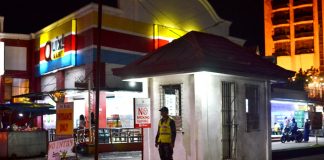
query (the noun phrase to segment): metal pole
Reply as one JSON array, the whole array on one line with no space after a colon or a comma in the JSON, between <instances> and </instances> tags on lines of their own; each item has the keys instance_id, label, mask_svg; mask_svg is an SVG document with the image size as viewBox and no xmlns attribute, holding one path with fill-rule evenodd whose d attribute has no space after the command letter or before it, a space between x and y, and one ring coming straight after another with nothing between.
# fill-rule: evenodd
<instances>
[{"instance_id":1,"label":"metal pole","mask_svg":"<svg viewBox=\"0 0 324 160\"><path fill-rule=\"evenodd\" d=\"M91 117L92 119L91 114L91 106L92 108L91 103L91 98L90 100L91 96L91 80L89 75L88 82L88 115L89 119L88 117L89 121L89 139L91 144L93 144L92 124L91 125L92 120Z\"/></svg>"},{"instance_id":2,"label":"metal pole","mask_svg":"<svg viewBox=\"0 0 324 160\"><path fill-rule=\"evenodd\" d=\"M99 101L100 93L100 70L101 44L101 36L102 18L102 0L98 0L98 16L97 41L97 46L96 65L96 110L95 114L96 114L95 140L95 160L98 160L98 137L99 119L99 107L100 99Z\"/></svg>"}]
</instances>

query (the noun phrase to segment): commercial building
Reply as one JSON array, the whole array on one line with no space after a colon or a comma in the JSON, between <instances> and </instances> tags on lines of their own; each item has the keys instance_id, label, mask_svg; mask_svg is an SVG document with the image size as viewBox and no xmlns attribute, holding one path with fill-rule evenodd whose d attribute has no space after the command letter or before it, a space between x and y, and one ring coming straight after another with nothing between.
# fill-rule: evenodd
<instances>
[{"instance_id":1,"label":"commercial building","mask_svg":"<svg viewBox=\"0 0 324 160\"><path fill-rule=\"evenodd\" d=\"M323 0L264 0L264 12L265 56L271 56L275 57L277 64L282 67L289 70L298 71L301 69L304 71L313 67L322 71L324 70L323 33L323 15L322 11L323 5Z\"/></svg>"},{"instance_id":2,"label":"commercial building","mask_svg":"<svg viewBox=\"0 0 324 160\"><path fill-rule=\"evenodd\" d=\"M100 85L96 83L95 64L97 52L98 5L93 3L83 7L67 16L34 33L24 36L28 45L11 49L11 42L5 38L0 39L4 44L5 65L3 75L1 75L0 100L3 104L11 100L20 101L27 97L34 101L56 105L57 102L73 102L74 108L74 128L78 127L79 115L84 114L89 121L90 113L95 111L95 96L94 87L100 86L99 128L133 128L133 98L147 97L148 93L144 89L146 82L130 84L113 75L111 69L124 66L143 56L151 53L161 47L193 30L215 34L225 37L239 44L243 44L243 40L230 36L229 27L231 23L218 17L207 0L200 1L192 0L169 0L165 1L153 0L145 1L129 0L127 1L115 1L110 5L103 6L101 40ZM55 128L55 116L48 116L43 119L44 127L48 129ZM17 54L24 54L26 59L20 59L25 65L21 72L18 63ZM12 77L23 78L11 83L7 79ZM14 42L21 45L22 39L17 37ZM17 88L21 93L11 92Z\"/></svg>"},{"instance_id":3,"label":"commercial building","mask_svg":"<svg viewBox=\"0 0 324 160\"><path fill-rule=\"evenodd\" d=\"M322 74L324 70L323 31L323 14L322 10L324 1L320 0L264 0L264 18L265 52L265 56L272 57L275 59L276 64L288 70L296 71L299 74L291 80L295 81L298 78L299 88L303 91L289 90L281 88L273 88L273 92L275 96L272 100L272 126L275 122L280 124L285 116L290 119L294 118L298 119L299 127L303 127L304 120L309 118L308 113L311 112L315 112L314 107L323 108L323 95L324 91L323 84L323 78ZM295 96L297 92L299 96ZM305 86L305 92L303 90Z\"/></svg>"}]
</instances>

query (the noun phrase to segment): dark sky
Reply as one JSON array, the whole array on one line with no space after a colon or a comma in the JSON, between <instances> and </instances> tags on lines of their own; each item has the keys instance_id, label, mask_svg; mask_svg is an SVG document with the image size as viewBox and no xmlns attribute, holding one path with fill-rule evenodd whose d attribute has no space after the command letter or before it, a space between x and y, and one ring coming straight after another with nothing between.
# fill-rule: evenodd
<instances>
[{"instance_id":1,"label":"dark sky","mask_svg":"<svg viewBox=\"0 0 324 160\"><path fill-rule=\"evenodd\" d=\"M4 30L7 33L33 33L80 8L81 7L89 3L94 0L60 0L48 1L26 0L1 0L0 5L0 15L5 17ZM248 46L254 46L259 45L262 50L264 45L263 34L263 0L208 0L216 10L217 14L222 18L233 22L230 29L231 35L237 37L245 39Z\"/></svg>"}]
</instances>

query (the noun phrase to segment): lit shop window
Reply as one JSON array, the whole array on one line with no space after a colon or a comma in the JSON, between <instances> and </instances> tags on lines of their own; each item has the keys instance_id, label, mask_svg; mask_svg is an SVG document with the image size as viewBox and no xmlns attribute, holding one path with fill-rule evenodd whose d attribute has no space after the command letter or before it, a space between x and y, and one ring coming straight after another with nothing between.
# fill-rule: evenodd
<instances>
[{"instance_id":1,"label":"lit shop window","mask_svg":"<svg viewBox=\"0 0 324 160\"><path fill-rule=\"evenodd\" d=\"M181 131L182 129L182 92L181 90L182 86L181 84L177 84L175 85L164 85L160 86L161 103L161 107L165 106L166 107L169 109L169 115L175 120L177 131Z\"/></svg>"},{"instance_id":2,"label":"lit shop window","mask_svg":"<svg viewBox=\"0 0 324 160\"><path fill-rule=\"evenodd\" d=\"M257 85L245 85L245 107L247 119L247 132L256 131L260 130L259 129L259 89Z\"/></svg>"},{"instance_id":3,"label":"lit shop window","mask_svg":"<svg viewBox=\"0 0 324 160\"><path fill-rule=\"evenodd\" d=\"M14 96L24 94L30 93L29 92L29 81L28 79L12 78L5 78L5 82L4 87L5 91L4 98L5 101L9 101L13 95Z\"/></svg>"}]
</instances>

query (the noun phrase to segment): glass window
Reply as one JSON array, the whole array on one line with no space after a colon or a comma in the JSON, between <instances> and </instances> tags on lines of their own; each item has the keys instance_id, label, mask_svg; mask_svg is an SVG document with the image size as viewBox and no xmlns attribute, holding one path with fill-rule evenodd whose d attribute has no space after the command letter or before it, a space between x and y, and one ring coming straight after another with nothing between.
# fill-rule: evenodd
<instances>
[{"instance_id":1,"label":"glass window","mask_svg":"<svg viewBox=\"0 0 324 160\"><path fill-rule=\"evenodd\" d=\"M163 85L160 87L161 93L161 107L166 106L169 110L169 114L175 121L177 130L180 131L182 130L182 105L181 100L182 94L181 90L182 86L181 84L177 84L173 85Z\"/></svg>"},{"instance_id":2,"label":"glass window","mask_svg":"<svg viewBox=\"0 0 324 160\"><path fill-rule=\"evenodd\" d=\"M4 87L5 91L4 98L5 101L9 101L10 100L12 96L20 95L29 93L29 81L28 79L14 78L5 78L5 82Z\"/></svg>"},{"instance_id":3,"label":"glass window","mask_svg":"<svg viewBox=\"0 0 324 160\"><path fill-rule=\"evenodd\" d=\"M257 85L246 85L245 88L245 101L246 109L245 107L247 119L247 130L248 132L256 130L259 130L259 90Z\"/></svg>"}]
</instances>

